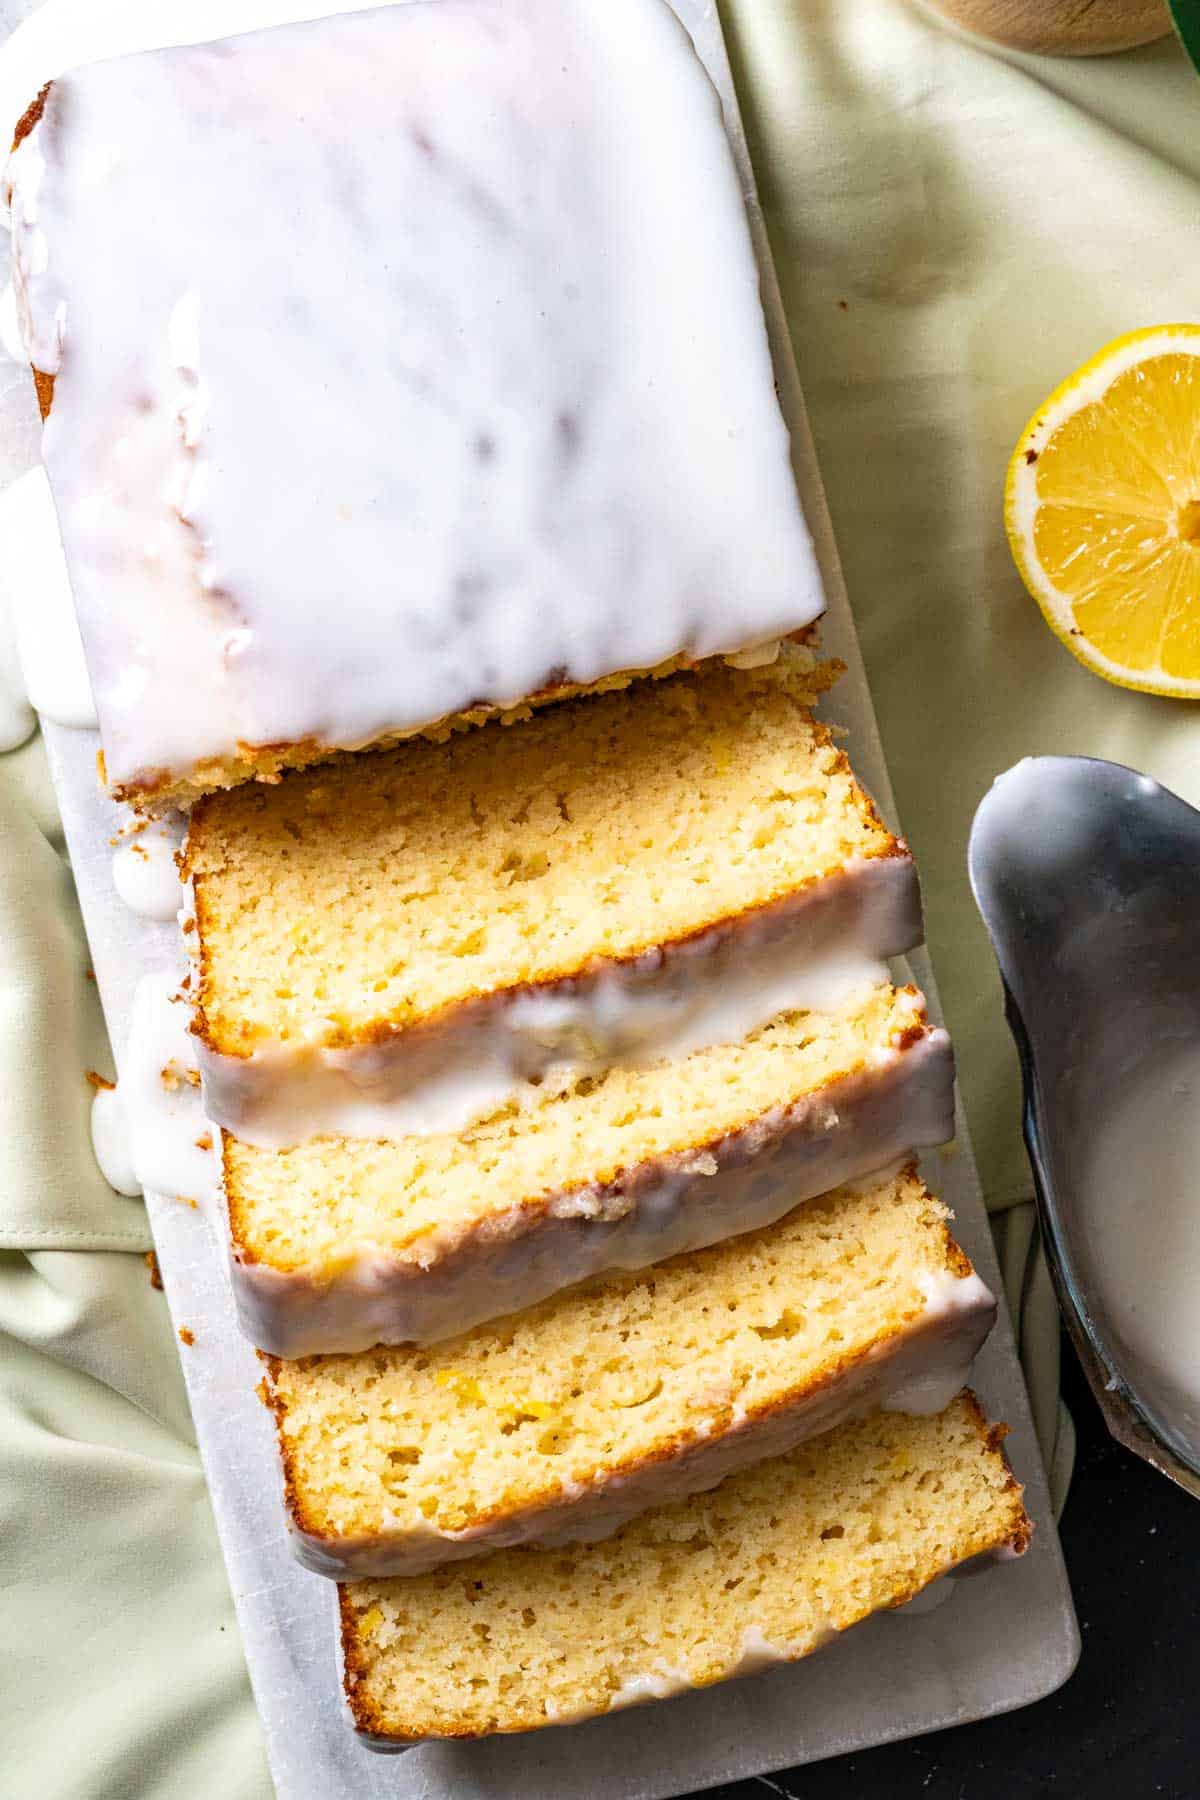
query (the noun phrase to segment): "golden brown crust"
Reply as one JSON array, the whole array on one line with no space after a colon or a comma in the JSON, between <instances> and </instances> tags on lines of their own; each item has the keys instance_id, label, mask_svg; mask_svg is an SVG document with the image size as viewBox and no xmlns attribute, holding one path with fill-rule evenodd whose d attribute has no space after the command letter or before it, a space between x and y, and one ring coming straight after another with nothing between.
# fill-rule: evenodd
<instances>
[{"instance_id":1,"label":"golden brown crust","mask_svg":"<svg viewBox=\"0 0 1200 1800\"><path fill-rule=\"evenodd\" d=\"M966 1277L974 1273L973 1266L965 1253L951 1235L944 1222L942 1228L944 1239L946 1268L957 1277Z\"/></svg>"},{"instance_id":2,"label":"golden brown crust","mask_svg":"<svg viewBox=\"0 0 1200 1800\"><path fill-rule=\"evenodd\" d=\"M1006 1472L1005 1492L1014 1495L1020 1507L1021 1518L1016 1522L1013 1533L1006 1545L1016 1555L1023 1554L1032 1540L1035 1526L1025 1510L1023 1503L1024 1487L1014 1474L1004 1445L1010 1433L1010 1425L1002 1421L991 1423L973 1390L967 1387L961 1396L986 1440L988 1450L1000 1457Z\"/></svg>"},{"instance_id":3,"label":"golden brown crust","mask_svg":"<svg viewBox=\"0 0 1200 1800\"><path fill-rule=\"evenodd\" d=\"M340 749L310 738L284 743L237 743L237 763L214 760L197 764L184 778L165 770L149 771L136 782L113 784L112 798L153 814L179 809L194 812L208 795L252 782L276 786L289 771L339 763L366 750L388 750L415 739L444 740L447 736L492 722L508 725L521 722L532 710L618 688L644 678L663 679L722 659L718 656L697 660L681 655L653 670L621 670L590 685L571 684L542 688L511 708L482 703L413 730L386 734L352 750ZM815 666L809 677L813 699L829 689L846 669L837 659ZM817 641L816 624L786 635L784 641L811 647Z\"/></svg>"},{"instance_id":4,"label":"golden brown crust","mask_svg":"<svg viewBox=\"0 0 1200 1800\"><path fill-rule=\"evenodd\" d=\"M43 116L46 102L52 84L48 81L23 113L16 126L11 147L14 152L31 132ZM44 422L48 416L52 405L54 387L54 376L39 370L31 365L40 414Z\"/></svg>"},{"instance_id":5,"label":"golden brown crust","mask_svg":"<svg viewBox=\"0 0 1200 1800\"><path fill-rule=\"evenodd\" d=\"M366 1664L359 1647L356 1611L346 1585L338 1584L339 1631L341 1645L343 1690L357 1730L372 1735L384 1735L383 1723L365 1686Z\"/></svg>"},{"instance_id":6,"label":"golden brown crust","mask_svg":"<svg viewBox=\"0 0 1200 1800\"><path fill-rule=\"evenodd\" d=\"M275 1429L283 1482L283 1498L286 1516L307 1532L310 1528L304 1521L308 1514L306 1504L297 1481L294 1457L283 1429L287 1408L277 1392L276 1384L282 1359L265 1352L256 1351L267 1373L258 1385L259 1398L271 1413Z\"/></svg>"},{"instance_id":7,"label":"golden brown crust","mask_svg":"<svg viewBox=\"0 0 1200 1800\"><path fill-rule=\"evenodd\" d=\"M52 84L48 82L43 85L37 96L28 106L17 122L10 150L15 151L20 144L32 131L43 115L46 102Z\"/></svg>"},{"instance_id":8,"label":"golden brown crust","mask_svg":"<svg viewBox=\"0 0 1200 1800\"><path fill-rule=\"evenodd\" d=\"M32 367L36 394L43 423L49 416L53 400L55 377Z\"/></svg>"}]
</instances>

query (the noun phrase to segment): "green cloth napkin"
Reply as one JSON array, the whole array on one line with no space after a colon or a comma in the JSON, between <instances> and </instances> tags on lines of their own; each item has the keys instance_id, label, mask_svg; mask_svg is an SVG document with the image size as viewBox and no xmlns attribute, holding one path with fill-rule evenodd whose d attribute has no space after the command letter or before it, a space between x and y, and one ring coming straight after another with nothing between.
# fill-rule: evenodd
<instances>
[{"instance_id":1,"label":"green cloth napkin","mask_svg":"<svg viewBox=\"0 0 1200 1800\"><path fill-rule=\"evenodd\" d=\"M990 1205L1001 1212L1001 1256L1020 1321L1041 1439L1060 1495L1071 1457L1057 1396L1057 1321L1043 1267L1035 1256L1013 1064L990 953L967 893L963 852L972 808L996 771L1029 751L1080 750L1127 759L1200 800L1199 714L1106 687L1077 667L1046 631L1010 569L999 516L1005 458L1029 411L1056 381L1115 332L1191 313L1199 157L1194 79L1174 44L1103 63L1074 64L992 59L936 30L900 0L731 0L724 10L829 496L902 816L923 871L932 945ZM173 1335L140 1253L150 1243L141 1206L109 1191L89 1156L85 1069L110 1066L39 744L0 758L0 1375L0 1621L6 1668L0 1691L0 1794L48 1800L264 1800L271 1787L191 1431Z\"/></svg>"},{"instance_id":2,"label":"green cloth napkin","mask_svg":"<svg viewBox=\"0 0 1200 1800\"><path fill-rule=\"evenodd\" d=\"M0 759L0 1645L0 1795L10 1800L196 1800L265 1800L272 1790L194 1438L174 1336L161 1292L152 1289L144 1255L151 1241L143 1205L114 1193L100 1175L90 1149L88 1069L111 1074L111 1060L40 739Z\"/></svg>"}]
</instances>

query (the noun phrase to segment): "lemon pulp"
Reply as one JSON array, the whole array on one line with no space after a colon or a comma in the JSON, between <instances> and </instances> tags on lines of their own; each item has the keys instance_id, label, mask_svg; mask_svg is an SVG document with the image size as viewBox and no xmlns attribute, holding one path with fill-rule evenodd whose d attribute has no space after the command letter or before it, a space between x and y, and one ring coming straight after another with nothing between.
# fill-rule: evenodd
<instances>
[{"instance_id":1,"label":"lemon pulp","mask_svg":"<svg viewBox=\"0 0 1200 1800\"><path fill-rule=\"evenodd\" d=\"M1162 692L1200 695L1200 326L1172 326L1116 341L1054 393L1023 433L1009 470L1008 526L1019 569L1053 628L1082 660L1113 681Z\"/></svg>"}]
</instances>

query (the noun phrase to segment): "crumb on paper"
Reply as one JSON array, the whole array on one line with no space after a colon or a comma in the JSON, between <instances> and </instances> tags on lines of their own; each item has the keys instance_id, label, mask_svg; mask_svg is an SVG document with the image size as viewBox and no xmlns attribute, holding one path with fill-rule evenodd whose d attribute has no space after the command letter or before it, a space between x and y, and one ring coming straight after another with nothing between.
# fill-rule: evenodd
<instances>
[{"instance_id":1,"label":"crumb on paper","mask_svg":"<svg viewBox=\"0 0 1200 1800\"><path fill-rule=\"evenodd\" d=\"M96 751L96 768L99 781L102 786L107 786L106 764L103 749Z\"/></svg>"},{"instance_id":2,"label":"crumb on paper","mask_svg":"<svg viewBox=\"0 0 1200 1800\"><path fill-rule=\"evenodd\" d=\"M89 966L84 971L84 975L85 979L95 983L96 978L95 973L93 968Z\"/></svg>"},{"instance_id":3,"label":"crumb on paper","mask_svg":"<svg viewBox=\"0 0 1200 1800\"><path fill-rule=\"evenodd\" d=\"M207 1152L212 1150L213 1146L213 1139L211 1133L206 1132L194 1140L195 1147L202 1151Z\"/></svg>"},{"instance_id":4,"label":"crumb on paper","mask_svg":"<svg viewBox=\"0 0 1200 1800\"><path fill-rule=\"evenodd\" d=\"M179 1063L172 1058L160 1071L160 1079L163 1086L170 1092L176 1092L181 1086L200 1087L201 1079L198 1070L181 1067Z\"/></svg>"},{"instance_id":5,"label":"crumb on paper","mask_svg":"<svg viewBox=\"0 0 1200 1800\"><path fill-rule=\"evenodd\" d=\"M116 1082L106 1077L94 1069L89 1068L85 1072L85 1077L90 1086L97 1091L114 1091L116 1087Z\"/></svg>"},{"instance_id":6,"label":"crumb on paper","mask_svg":"<svg viewBox=\"0 0 1200 1800\"><path fill-rule=\"evenodd\" d=\"M181 1326L178 1330L178 1335L181 1342L186 1346L190 1347L194 1345L195 1341L195 1336L193 1332L189 1327Z\"/></svg>"},{"instance_id":7,"label":"crumb on paper","mask_svg":"<svg viewBox=\"0 0 1200 1800\"><path fill-rule=\"evenodd\" d=\"M181 921L181 930L186 935L192 933L196 930L196 922L194 916L189 915L188 917Z\"/></svg>"},{"instance_id":8,"label":"crumb on paper","mask_svg":"<svg viewBox=\"0 0 1200 1800\"><path fill-rule=\"evenodd\" d=\"M145 1260L149 1275L150 1286L157 1291L163 1291L163 1283L156 1253L153 1249L145 1253Z\"/></svg>"}]
</instances>

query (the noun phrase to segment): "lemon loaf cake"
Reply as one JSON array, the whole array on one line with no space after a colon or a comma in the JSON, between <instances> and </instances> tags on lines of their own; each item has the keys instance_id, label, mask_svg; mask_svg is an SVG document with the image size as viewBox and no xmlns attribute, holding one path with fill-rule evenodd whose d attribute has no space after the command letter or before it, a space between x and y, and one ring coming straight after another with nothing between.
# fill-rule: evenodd
<instances>
[{"instance_id":1,"label":"lemon loaf cake","mask_svg":"<svg viewBox=\"0 0 1200 1800\"><path fill-rule=\"evenodd\" d=\"M387 7L105 61L59 75L26 117L8 172L22 329L48 419L44 449L101 722L109 781L120 798L167 806L245 778L610 679L766 646L812 623L824 605L776 394L751 237L718 97L666 0L442 0L437 6Z\"/></svg>"},{"instance_id":2,"label":"lemon loaf cake","mask_svg":"<svg viewBox=\"0 0 1200 1800\"><path fill-rule=\"evenodd\" d=\"M994 1300L946 1231L946 1212L909 1170L814 1200L768 1228L636 1273L610 1274L514 1317L429 1349L402 1348L288 1362L269 1358L266 1392L275 1413L294 1548L308 1568L341 1578L419 1573L476 1552L524 1542L572 1542L605 1536L646 1508L711 1487L730 1473L878 1407L937 1413L960 1391L996 1313Z\"/></svg>"},{"instance_id":3,"label":"lemon loaf cake","mask_svg":"<svg viewBox=\"0 0 1200 1800\"><path fill-rule=\"evenodd\" d=\"M773 667L741 672L722 666L556 707L524 723L373 753L206 798L194 808L184 866L194 894L197 1032L208 1116L244 1140L275 1149L323 1133L392 1137L459 1129L555 1071L598 1072L615 1063L642 1065L741 1036L782 1011L825 1006L887 979L882 960L911 948L921 937L920 897L908 849L886 830L829 734L806 706L829 676L804 652L788 650Z\"/></svg>"},{"instance_id":4,"label":"lemon loaf cake","mask_svg":"<svg viewBox=\"0 0 1200 1800\"><path fill-rule=\"evenodd\" d=\"M638 1071L620 1068L541 1091L530 1104L509 1106L463 1132L384 1140L320 1137L281 1151L262 1150L223 1133L224 1185L233 1255L233 1286L243 1325L258 1347L286 1356L445 1337L520 1308L603 1269L638 1267L768 1223L798 1203L886 1163L908 1149L945 1140L952 1133L952 1058L946 1033L929 1026L917 991L881 986L837 1012L785 1014L742 1040Z\"/></svg>"},{"instance_id":5,"label":"lemon loaf cake","mask_svg":"<svg viewBox=\"0 0 1200 1800\"><path fill-rule=\"evenodd\" d=\"M908 1601L934 1579L971 1558L1021 1554L1031 1535L1020 1492L1001 1451L1002 1427L988 1427L974 1397L964 1393L938 1416L878 1412L731 1477L716 1489L644 1514L604 1541L572 1548L519 1547L417 1577L352 1583L340 1589L345 1690L357 1729L383 1746L433 1737L468 1738L574 1722L805 1656L873 1612Z\"/></svg>"}]
</instances>

